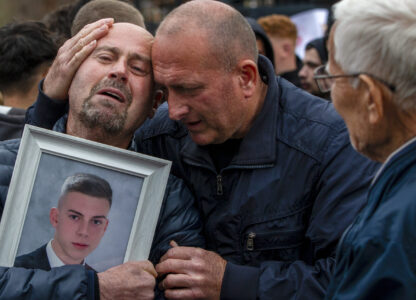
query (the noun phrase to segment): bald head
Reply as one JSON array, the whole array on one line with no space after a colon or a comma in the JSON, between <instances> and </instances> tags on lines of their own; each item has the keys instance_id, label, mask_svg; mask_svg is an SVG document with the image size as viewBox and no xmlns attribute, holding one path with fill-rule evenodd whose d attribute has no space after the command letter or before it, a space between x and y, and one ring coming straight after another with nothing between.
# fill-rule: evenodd
<instances>
[{"instance_id":1,"label":"bald head","mask_svg":"<svg viewBox=\"0 0 416 300\"><path fill-rule=\"evenodd\" d=\"M250 26L244 17L236 10L230 6L218 1L206 0L196 0L185 3L173 10L164 20L160 25L156 33L156 40L159 38L174 38L178 35L206 41L210 54L217 59L222 66L227 70L232 70L240 59L250 59L256 62L258 55L255 36Z\"/></svg>"}]
</instances>

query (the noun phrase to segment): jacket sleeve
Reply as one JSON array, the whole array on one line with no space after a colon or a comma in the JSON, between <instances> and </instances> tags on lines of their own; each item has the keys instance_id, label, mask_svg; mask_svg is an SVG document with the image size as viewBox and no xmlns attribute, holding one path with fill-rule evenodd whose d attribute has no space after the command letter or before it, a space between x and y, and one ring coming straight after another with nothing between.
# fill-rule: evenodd
<instances>
[{"instance_id":1,"label":"jacket sleeve","mask_svg":"<svg viewBox=\"0 0 416 300\"><path fill-rule=\"evenodd\" d=\"M406 242L396 242L371 238L362 244L351 265L348 266L348 272L345 272L339 281L331 283L326 299L337 299L342 300L353 299L357 300L376 299L382 300L393 299L416 299L416 287L415 283L416 273L414 266L415 255L414 244L406 249ZM342 260L341 264L350 263Z\"/></svg>"},{"instance_id":2,"label":"jacket sleeve","mask_svg":"<svg viewBox=\"0 0 416 300\"><path fill-rule=\"evenodd\" d=\"M264 261L259 267L243 266L228 263L224 277L220 299L323 299L330 280L334 265L336 246L343 232L352 222L365 202L368 188L372 178L379 165L368 160L354 151L350 145L345 131L341 133L333 139L327 149L325 157L322 162L320 175L316 182L313 206L305 234L304 246L302 252L302 260L290 262L276 261Z\"/></svg>"},{"instance_id":3,"label":"jacket sleeve","mask_svg":"<svg viewBox=\"0 0 416 300\"><path fill-rule=\"evenodd\" d=\"M38 90L38 95L37 99L34 104L27 109L26 114L26 123L32 125L48 129L52 129L54 125L58 120L61 117L68 111L68 101L60 101L49 98L48 96L44 94L42 88L43 84L43 80L39 83Z\"/></svg>"},{"instance_id":4,"label":"jacket sleeve","mask_svg":"<svg viewBox=\"0 0 416 300\"><path fill-rule=\"evenodd\" d=\"M85 270L84 266L74 265L51 269L51 271L46 271L11 267L13 268L0 267L0 299L16 300L35 299L41 299L46 300L51 299L83 299L94 300L94 291L95 277L94 272Z\"/></svg>"},{"instance_id":5,"label":"jacket sleeve","mask_svg":"<svg viewBox=\"0 0 416 300\"><path fill-rule=\"evenodd\" d=\"M202 229L202 225L200 216L195 205L195 201L193 196L182 180L170 174L168 181L162 206L153 242L149 259L152 263L157 264L165 252L170 248L169 243L172 239L181 246L204 247L205 243L201 233Z\"/></svg>"}]
</instances>

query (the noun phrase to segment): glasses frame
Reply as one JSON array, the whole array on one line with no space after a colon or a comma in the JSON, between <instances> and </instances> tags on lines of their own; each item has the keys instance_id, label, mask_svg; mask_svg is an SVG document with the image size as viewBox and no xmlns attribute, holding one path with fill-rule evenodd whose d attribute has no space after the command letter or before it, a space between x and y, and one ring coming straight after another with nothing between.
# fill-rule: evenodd
<instances>
[{"instance_id":1,"label":"glasses frame","mask_svg":"<svg viewBox=\"0 0 416 300\"><path fill-rule=\"evenodd\" d=\"M323 75L316 75L318 71L324 69L327 74L328 72L326 71L327 65L321 65L315 69L313 77L321 93L329 93L332 88L332 84L328 90L328 88L324 88L320 83L321 80L329 79L346 78L355 78L361 75L365 75L369 76L385 85L385 86L389 88L390 91L394 93L396 89L395 85L390 84L384 80L379 78L378 77L366 72L359 72L350 74L346 74L330 75L331 74Z\"/></svg>"}]
</instances>

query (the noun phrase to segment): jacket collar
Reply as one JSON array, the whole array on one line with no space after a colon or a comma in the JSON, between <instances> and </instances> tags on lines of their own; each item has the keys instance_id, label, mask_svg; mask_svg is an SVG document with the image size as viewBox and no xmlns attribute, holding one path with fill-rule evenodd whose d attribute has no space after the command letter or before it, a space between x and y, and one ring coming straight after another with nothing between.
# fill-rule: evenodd
<instances>
[{"instance_id":1,"label":"jacket collar","mask_svg":"<svg viewBox=\"0 0 416 300\"><path fill-rule=\"evenodd\" d=\"M53 128L53 131L64 133L66 133L66 127L68 115L66 114L58 120L55 124ZM128 150L136 151L134 150L137 149L136 143L134 139L132 139L127 149Z\"/></svg>"},{"instance_id":2,"label":"jacket collar","mask_svg":"<svg viewBox=\"0 0 416 300\"><path fill-rule=\"evenodd\" d=\"M239 167L269 167L274 164L276 157L276 148L277 124L279 104L278 98L279 90L273 66L269 60L260 55L258 64L260 74L268 86L266 97L261 111L255 120L251 128L242 141L238 152L231 161L230 166ZM212 164L208 151L205 147L199 146L193 142L189 134L185 137L185 142L181 150L184 158L187 162L200 165Z\"/></svg>"}]
</instances>

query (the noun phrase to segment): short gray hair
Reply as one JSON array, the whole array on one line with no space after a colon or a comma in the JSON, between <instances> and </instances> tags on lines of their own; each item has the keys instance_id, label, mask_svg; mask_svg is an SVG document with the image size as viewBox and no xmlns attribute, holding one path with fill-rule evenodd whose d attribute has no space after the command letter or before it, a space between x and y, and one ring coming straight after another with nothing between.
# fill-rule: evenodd
<instances>
[{"instance_id":1,"label":"short gray hair","mask_svg":"<svg viewBox=\"0 0 416 300\"><path fill-rule=\"evenodd\" d=\"M195 28L201 31L201 35L204 35L207 40L212 54L226 71L232 71L236 66L240 59L247 58L257 62L258 53L255 35L249 23L240 12L228 5L219 1L203 0L185 2L173 10L166 16L159 26L156 33L156 38L161 35L173 36L177 34L182 34L188 30Z\"/></svg>"},{"instance_id":2,"label":"short gray hair","mask_svg":"<svg viewBox=\"0 0 416 300\"><path fill-rule=\"evenodd\" d=\"M334 5L334 15L336 23L334 38L335 54L334 59L346 73L367 72L391 84L396 87L395 98L396 104L403 109L416 109L416 103L413 99L416 95L416 13L416 0L343 0Z\"/></svg>"}]
</instances>

